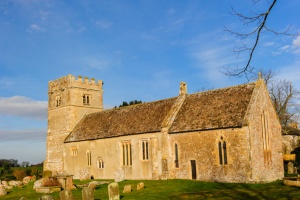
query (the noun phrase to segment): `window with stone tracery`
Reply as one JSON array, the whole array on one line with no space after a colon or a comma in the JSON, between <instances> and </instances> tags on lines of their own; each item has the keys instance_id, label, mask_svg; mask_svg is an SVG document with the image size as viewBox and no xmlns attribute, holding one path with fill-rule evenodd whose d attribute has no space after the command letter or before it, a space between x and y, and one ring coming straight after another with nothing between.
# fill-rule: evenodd
<instances>
[{"instance_id":1,"label":"window with stone tracery","mask_svg":"<svg viewBox=\"0 0 300 200\"><path fill-rule=\"evenodd\" d=\"M78 154L78 148L76 146L72 146L71 149L71 155L73 156L77 156Z\"/></svg>"},{"instance_id":2,"label":"window with stone tracery","mask_svg":"<svg viewBox=\"0 0 300 200\"><path fill-rule=\"evenodd\" d=\"M219 164L222 165L226 165L228 164L227 159L227 149L226 142L221 135L219 142L218 143L219 160Z\"/></svg>"},{"instance_id":3,"label":"window with stone tracery","mask_svg":"<svg viewBox=\"0 0 300 200\"><path fill-rule=\"evenodd\" d=\"M85 105L89 105L90 103L91 95L85 94L81 97L83 97L83 104Z\"/></svg>"},{"instance_id":4,"label":"window with stone tracery","mask_svg":"<svg viewBox=\"0 0 300 200\"><path fill-rule=\"evenodd\" d=\"M131 166L132 164L132 154L131 143L128 141L124 142L121 143L122 148L121 146L122 150L122 162L123 166Z\"/></svg>"}]
</instances>

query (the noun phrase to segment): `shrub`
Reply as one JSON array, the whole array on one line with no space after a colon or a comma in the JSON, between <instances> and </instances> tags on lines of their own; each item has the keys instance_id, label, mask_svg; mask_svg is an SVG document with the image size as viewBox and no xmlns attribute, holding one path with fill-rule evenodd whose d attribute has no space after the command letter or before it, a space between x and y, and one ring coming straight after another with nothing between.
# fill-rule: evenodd
<instances>
[{"instance_id":1,"label":"shrub","mask_svg":"<svg viewBox=\"0 0 300 200\"><path fill-rule=\"evenodd\" d=\"M24 177L26 177L26 171L21 169L22 170L17 170L16 168L13 172L13 174L17 179L18 180L23 180Z\"/></svg>"},{"instance_id":2,"label":"shrub","mask_svg":"<svg viewBox=\"0 0 300 200\"><path fill-rule=\"evenodd\" d=\"M13 175L8 175L4 176L4 181L16 180L16 177Z\"/></svg>"}]
</instances>

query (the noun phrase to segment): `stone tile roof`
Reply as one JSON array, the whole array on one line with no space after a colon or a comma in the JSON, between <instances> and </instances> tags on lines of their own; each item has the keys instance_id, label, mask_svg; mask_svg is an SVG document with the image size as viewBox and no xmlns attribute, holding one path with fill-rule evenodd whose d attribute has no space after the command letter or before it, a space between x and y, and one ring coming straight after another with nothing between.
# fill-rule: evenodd
<instances>
[{"instance_id":1,"label":"stone tile roof","mask_svg":"<svg viewBox=\"0 0 300 200\"><path fill-rule=\"evenodd\" d=\"M187 96L174 121L169 131L171 133L201 130L226 128L243 126L244 122L244 118L256 83L250 83L242 85L192 94ZM65 142L72 142L105 138L162 131L161 130L162 123L178 97L168 99L119 108L107 110L91 114L84 117L66 139Z\"/></svg>"},{"instance_id":2,"label":"stone tile roof","mask_svg":"<svg viewBox=\"0 0 300 200\"><path fill-rule=\"evenodd\" d=\"M240 85L231 87L203 92L188 95L170 129L170 133L190 131L213 129L227 128L234 127L241 127L243 124L245 115L256 83L250 83L248 84Z\"/></svg>"},{"instance_id":3,"label":"stone tile roof","mask_svg":"<svg viewBox=\"0 0 300 200\"><path fill-rule=\"evenodd\" d=\"M161 129L161 125L164 119L168 113L177 98L172 98L148 103L144 103L140 104L107 110L91 114L84 117L74 129L66 139L65 142L72 142L86 140L91 140L112 137L145 133L155 132L159 132Z\"/></svg>"}]
</instances>

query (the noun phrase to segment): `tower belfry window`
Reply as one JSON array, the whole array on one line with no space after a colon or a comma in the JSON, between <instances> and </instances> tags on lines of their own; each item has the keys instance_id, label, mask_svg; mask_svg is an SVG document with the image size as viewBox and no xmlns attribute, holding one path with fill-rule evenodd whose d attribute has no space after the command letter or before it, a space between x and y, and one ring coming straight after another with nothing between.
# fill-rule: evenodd
<instances>
[{"instance_id":1,"label":"tower belfry window","mask_svg":"<svg viewBox=\"0 0 300 200\"><path fill-rule=\"evenodd\" d=\"M83 96L83 104L85 105L89 105L90 103L91 96L86 94L84 95Z\"/></svg>"},{"instance_id":2,"label":"tower belfry window","mask_svg":"<svg viewBox=\"0 0 300 200\"><path fill-rule=\"evenodd\" d=\"M61 105L61 96L56 96L55 105L57 107Z\"/></svg>"}]
</instances>

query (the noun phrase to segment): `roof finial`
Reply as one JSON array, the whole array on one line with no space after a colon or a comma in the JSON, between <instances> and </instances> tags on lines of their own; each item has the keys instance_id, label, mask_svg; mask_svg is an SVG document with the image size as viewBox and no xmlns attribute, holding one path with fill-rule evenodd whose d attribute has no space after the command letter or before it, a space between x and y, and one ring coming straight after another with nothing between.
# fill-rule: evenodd
<instances>
[{"instance_id":1,"label":"roof finial","mask_svg":"<svg viewBox=\"0 0 300 200\"><path fill-rule=\"evenodd\" d=\"M180 82L180 88L179 95L186 94L187 94L187 84L184 82Z\"/></svg>"},{"instance_id":2,"label":"roof finial","mask_svg":"<svg viewBox=\"0 0 300 200\"><path fill-rule=\"evenodd\" d=\"M262 73L260 72L258 72L258 79L261 80L262 78Z\"/></svg>"}]
</instances>

